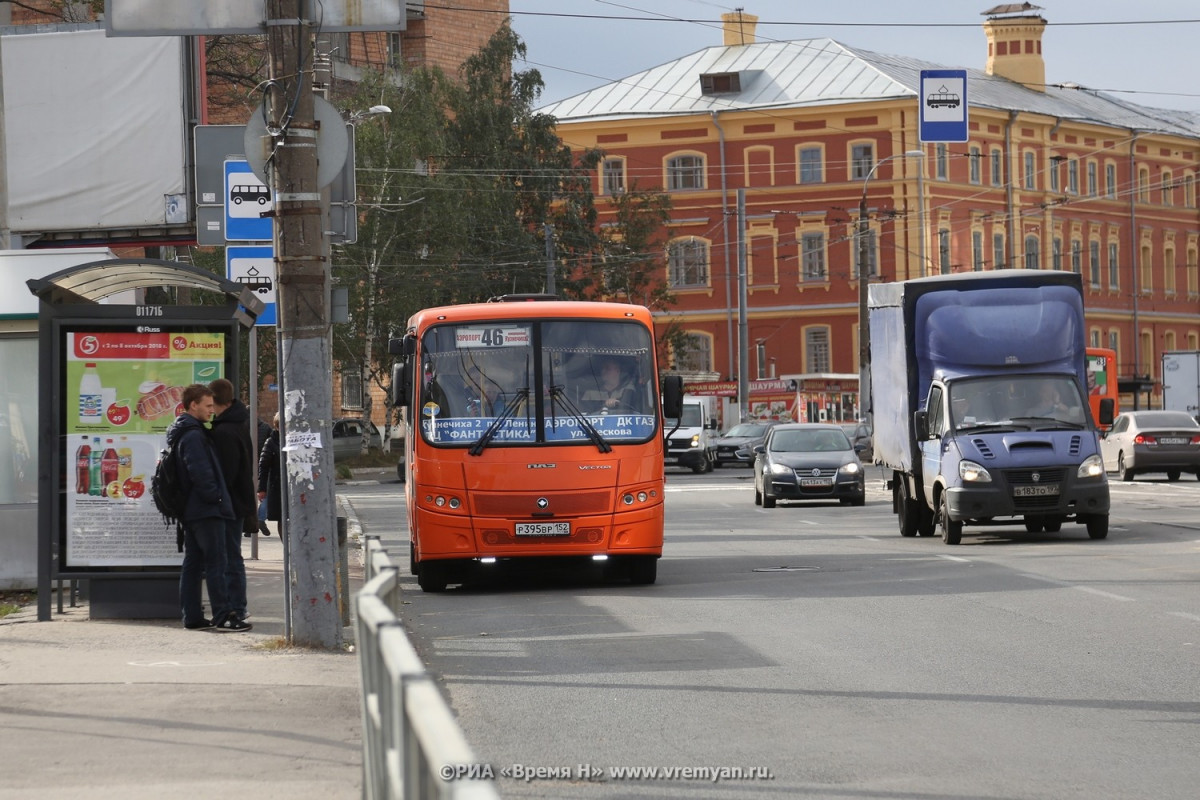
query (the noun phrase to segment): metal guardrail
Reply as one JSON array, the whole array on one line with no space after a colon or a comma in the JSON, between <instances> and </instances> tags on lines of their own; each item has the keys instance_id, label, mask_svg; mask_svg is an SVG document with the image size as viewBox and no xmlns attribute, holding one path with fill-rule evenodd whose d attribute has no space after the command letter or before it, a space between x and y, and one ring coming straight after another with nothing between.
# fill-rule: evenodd
<instances>
[{"instance_id":1,"label":"metal guardrail","mask_svg":"<svg viewBox=\"0 0 1200 800\"><path fill-rule=\"evenodd\" d=\"M361 669L364 755L363 797L370 800L500 800L492 781L464 778L447 780L443 774L464 774L477 761L453 715L409 641L397 613L400 606L399 566L393 563L377 537L365 536L365 584L355 596L356 634Z\"/></svg>"}]
</instances>

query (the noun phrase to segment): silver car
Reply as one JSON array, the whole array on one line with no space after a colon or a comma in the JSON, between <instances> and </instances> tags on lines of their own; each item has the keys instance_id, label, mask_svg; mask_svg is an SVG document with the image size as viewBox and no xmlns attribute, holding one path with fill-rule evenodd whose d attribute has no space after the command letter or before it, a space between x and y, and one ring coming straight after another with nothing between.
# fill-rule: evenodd
<instances>
[{"instance_id":1,"label":"silver car","mask_svg":"<svg viewBox=\"0 0 1200 800\"><path fill-rule=\"evenodd\" d=\"M1106 470L1118 472L1124 481L1130 481L1137 473L1166 473L1168 480L1176 482L1185 471L1200 478L1200 425L1188 413L1160 410L1122 412L1115 420L1112 427L1101 439L1101 452Z\"/></svg>"}]
</instances>

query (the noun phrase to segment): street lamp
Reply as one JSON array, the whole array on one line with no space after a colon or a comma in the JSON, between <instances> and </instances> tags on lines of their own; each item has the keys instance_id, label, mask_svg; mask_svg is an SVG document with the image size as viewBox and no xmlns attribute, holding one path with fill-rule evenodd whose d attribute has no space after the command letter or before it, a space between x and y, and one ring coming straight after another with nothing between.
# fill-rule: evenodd
<instances>
[{"instance_id":1,"label":"street lamp","mask_svg":"<svg viewBox=\"0 0 1200 800\"><path fill-rule=\"evenodd\" d=\"M867 205L867 192L870 179L882 164L893 159L903 157L924 158L924 150L911 150L885 157L876 162L864 178L862 194L859 207L858 255L857 276L859 283L859 333L860 343L859 392L858 415L860 419L867 419L864 411L870 396L869 370L870 364L870 352L868 306L869 260L869 225ZM924 209L923 188L920 171L918 174L918 189L921 221L920 246L921 269L924 274Z\"/></svg>"}]
</instances>

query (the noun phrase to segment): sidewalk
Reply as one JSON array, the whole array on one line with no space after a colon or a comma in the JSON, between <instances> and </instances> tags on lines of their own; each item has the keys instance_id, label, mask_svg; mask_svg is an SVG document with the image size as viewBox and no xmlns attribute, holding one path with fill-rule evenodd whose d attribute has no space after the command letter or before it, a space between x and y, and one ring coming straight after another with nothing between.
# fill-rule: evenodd
<instances>
[{"instance_id":1,"label":"sidewalk","mask_svg":"<svg viewBox=\"0 0 1200 800\"><path fill-rule=\"evenodd\" d=\"M281 541L275 536L259 538L258 560L249 560L251 539L244 539L252 632L188 631L176 620L90 620L86 603L58 614L56 597L52 621L37 622L36 605L0 619L0 800L95 798L143 800L170 798L241 800L249 798L361 798L362 782L360 679L350 629L346 629L346 653L289 648L284 644L285 594ZM362 569L351 550L351 591L361 584Z\"/></svg>"}]
</instances>

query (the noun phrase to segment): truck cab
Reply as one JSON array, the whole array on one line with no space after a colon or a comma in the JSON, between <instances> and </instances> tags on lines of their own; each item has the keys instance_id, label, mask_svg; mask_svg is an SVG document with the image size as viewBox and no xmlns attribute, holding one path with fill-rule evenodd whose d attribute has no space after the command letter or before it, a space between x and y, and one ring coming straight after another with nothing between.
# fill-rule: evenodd
<instances>
[{"instance_id":1,"label":"truck cab","mask_svg":"<svg viewBox=\"0 0 1200 800\"><path fill-rule=\"evenodd\" d=\"M1027 532L1058 531L1065 519L1074 518L1088 525L1088 533L1096 538L1107 529L1108 487L1088 405L1073 374L1045 373L1004 374L950 378L940 373L931 385L925 409L915 415L925 505L943 527L943 537L961 535L963 520L986 522L998 517L1022 516Z\"/></svg>"},{"instance_id":2,"label":"truck cab","mask_svg":"<svg viewBox=\"0 0 1200 800\"><path fill-rule=\"evenodd\" d=\"M679 418L667 417L664 421L664 433L666 440L664 451L664 466L678 466L692 469L697 474L713 471L716 460L716 439L719 422L717 411L717 397L684 396L683 400L682 413Z\"/></svg>"}]
</instances>

